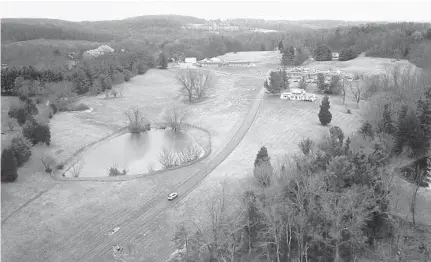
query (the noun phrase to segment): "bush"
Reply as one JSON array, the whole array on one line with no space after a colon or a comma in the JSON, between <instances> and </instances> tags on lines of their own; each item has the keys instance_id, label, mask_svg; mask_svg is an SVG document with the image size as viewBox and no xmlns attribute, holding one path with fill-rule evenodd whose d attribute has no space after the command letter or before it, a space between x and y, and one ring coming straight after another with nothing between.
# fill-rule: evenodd
<instances>
[{"instance_id":1,"label":"bush","mask_svg":"<svg viewBox=\"0 0 431 262\"><path fill-rule=\"evenodd\" d=\"M183 149L178 155L178 156L180 163L187 163L195 160L198 159L201 153L201 151L197 146L193 145L192 145L187 148Z\"/></svg>"},{"instance_id":2,"label":"bush","mask_svg":"<svg viewBox=\"0 0 431 262\"><path fill-rule=\"evenodd\" d=\"M369 122L365 122L361 127L359 130L364 136L368 136L372 138L374 137L374 131L372 126Z\"/></svg>"},{"instance_id":3,"label":"bush","mask_svg":"<svg viewBox=\"0 0 431 262\"><path fill-rule=\"evenodd\" d=\"M58 110L56 104L52 103L50 103L49 106L52 110L53 114L56 114Z\"/></svg>"},{"instance_id":4,"label":"bush","mask_svg":"<svg viewBox=\"0 0 431 262\"><path fill-rule=\"evenodd\" d=\"M87 105L83 103L78 103L80 104L73 104L67 107L67 111L84 111L90 109Z\"/></svg>"},{"instance_id":5,"label":"bush","mask_svg":"<svg viewBox=\"0 0 431 262\"><path fill-rule=\"evenodd\" d=\"M129 70L125 70L124 73L124 79L127 83L128 82L131 80L132 76L132 74Z\"/></svg>"},{"instance_id":6,"label":"bush","mask_svg":"<svg viewBox=\"0 0 431 262\"><path fill-rule=\"evenodd\" d=\"M124 168L121 172L115 164L113 167L110 167L109 172L109 176L116 176L125 175L127 174L127 170Z\"/></svg>"},{"instance_id":7,"label":"bush","mask_svg":"<svg viewBox=\"0 0 431 262\"><path fill-rule=\"evenodd\" d=\"M9 148L7 148L2 151L1 160L1 181L8 182L12 182L16 180L18 176L16 159L15 159L13 151Z\"/></svg>"},{"instance_id":8,"label":"bush","mask_svg":"<svg viewBox=\"0 0 431 262\"><path fill-rule=\"evenodd\" d=\"M309 138L302 140L298 145L304 155L309 155L314 144L313 140L312 140Z\"/></svg>"},{"instance_id":9,"label":"bush","mask_svg":"<svg viewBox=\"0 0 431 262\"><path fill-rule=\"evenodd\" d=\"M49 125L36 122L27 121L24 125L23 128L23 135L33 143L33 145L38 144L36 143L42 142L49 146L50 144L51 135Z\"/></svg>"},{"instance_id":10,"label":"bush","mask_svg":"<svg viewBox=\"0 0 431 262\"><path fill-rule=\"evenodd\" d=\"M32 144L29 140L22 135L18 135L13 138L9 147L12 151L16 160L17 166L20 167L29 160L32 154L31 148Z\"/></svg>"},{"instance_id":11,"label":"bush","mask_svg":"<svg viewBox=\"0 0 431 262\"><path fill-rule=\"evenodd\" d=\"M174 167L178 165L177 157L175 153L165 148L164 148L162 152L159 157L159 161L165 169L168 168Z\"/></svg>"}]
</instances>

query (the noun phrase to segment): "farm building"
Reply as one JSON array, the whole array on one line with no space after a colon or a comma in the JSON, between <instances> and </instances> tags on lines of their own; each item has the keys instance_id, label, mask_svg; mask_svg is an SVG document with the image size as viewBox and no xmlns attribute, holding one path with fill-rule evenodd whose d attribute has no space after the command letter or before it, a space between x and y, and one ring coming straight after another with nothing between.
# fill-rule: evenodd
<instances>
[{"instance_id":1,"label":"farm building","mask_svg":"<svg viewBox=\"0 0 431 262\"><path fill-rule=\"evenodd\" d=\"M196 61L197 61L195 57L187 57L186 59L185 57L185 62L180 62L179 64L179 68L185 69L190 68L196 68Z\"/></svg>"},{"instance_id":2,"label":"farm building","mask_svg":"<svg viewBox=\"0 0 431 262\"><path fill-rule=\"evenodd\" d=\"M338 60L339 58L339 53L333 52L332 55L332 59L334 60Z\"/></svg>"},{"instance_id":3,"label":"farm building","mask_svg":"<svg viewBox=\"0 0 431 262\"><path fill-rule=\"evenodd\" d=\"M310 101L314 101L317 99L315 95L313 94L308 93L304 90L302 89L296 89L292 88L290 91L281 93L280 98L281 99L285 100Z\"/></svg>"}]
</instances>

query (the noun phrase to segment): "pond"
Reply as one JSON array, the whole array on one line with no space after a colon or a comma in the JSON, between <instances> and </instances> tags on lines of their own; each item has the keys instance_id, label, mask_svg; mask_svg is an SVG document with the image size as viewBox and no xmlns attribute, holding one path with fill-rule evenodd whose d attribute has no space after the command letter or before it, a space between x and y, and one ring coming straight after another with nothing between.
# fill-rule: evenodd
<instances>
[{"instance_id":1,"label":"pond","mask_svg":"<svg viewBox=\"0 0 431 262\"><path fill-rule=\"evenodd\" d=\"M127 133L116 137L103 143L87 152L85 152L77 163L72 166L64 175L67 177L104 177L109 176L109 171L111 167L115 167L121 172L125 169L127 174L136 175L164 169L160 161L160 156L164 149L174 153L176 159L179 161L178 153L191 147L194 148L198 158L203 156L205 152L194 140L187 132L174 132L169 129L151 129L151 130L138 134Z\"/></svg>"}]
</instances>

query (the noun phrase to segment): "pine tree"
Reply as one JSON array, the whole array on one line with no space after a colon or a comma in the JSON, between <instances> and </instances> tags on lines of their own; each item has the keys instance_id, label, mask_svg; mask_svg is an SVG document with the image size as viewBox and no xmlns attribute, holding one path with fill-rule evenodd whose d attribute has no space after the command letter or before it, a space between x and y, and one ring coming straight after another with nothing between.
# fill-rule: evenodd
<instances>
[{"instance_id":1,"label":"pine tree","mask_svg":"<svg viewBox=\"0 0 431 262\"><path fill-rule=\"evenodd\" d=\"M254 165L255 167L261 164L262 163L270 160L267 149L265 146L262 146L258 152L256 158L254 162Z\"/></svg>"},{"instance_id":2,"label":"pine tree","mask_svg":"<svg viewBox=\"0 0 431 262\"><path fill-rule=\"evenodd\" d=\"M295 61L295 50L293 46L289 46L289 47L283 50L282 58L281 63L282 65L287 66L294 65Z\"/></svg>"},{"instance_id":3,"label":"pine tree","mask_svg":"<svg viewBox=\"0 0 431 262\"><path fill-rule=\"evenodd\" d=\"M396 132L396 129L392 119L392 112L390 111L389 104L385 104L384 106L383 117L380 129L381 132L392 135Z\"/></svg>"},{"instance_id":4,"label":"pine tree","mask_svg":"<svg viewBox=\"0 0 431 262\"><path fill-rule=\"evenodd\" d=\"M162 69L166 69L168 65L168 61L166 56L162 51L159 55L158 64L159 64L159 68Z\"/></svg>"},{"instance_id":5,"label":"pine tree","mask_svg":"<svg viewBox=\"0 0 431 262\"><path fill-rule=\"evenodd\" d=\"M299 88L305 90L307 89L307 80L306 76L302 76L300 81L299 84Z\"/></svg>"},{"instance_id":6,"label":"pine tree","mask_svg":"<svg viewBox=\"0 0 431 262\"><path fill-rule=\"evenodd\" d=\"M18 176L17 171L17 164L13 151L9 148L7 148L3 150L1 157L1 181L12 182L16 180Z\"/></svg>"},{"instance_id":7,"label":"pine tree","mask_svg":"<svg viewBox=\"0 0 431 262\"><path fill-rule=\"evenodd\" d=\"M332 59L332 52L329 47L323 44L317 46L314 53L314 57L316 61L331 61Z\"/></svg>"},{"instance_id":8,"label":"pine tree","mask_svg":"<svg viewBox=\"0 0 431 262\"><path fill-rule=\"evenodd\" d=\"M278 72L282 80L284 89L288 89L289 87L289 78L287 74L286 70L282 69L281 68Z\"/></svg>"},{"instance_id":9,"label":"pine tree","mask_svg":"<svg viewBox=\"0 0 431 262\"><path fill-rule=\"evenodd\" d=\"M403 148L407 141L406 136L407 138L407 133L406 120L407 115L408 111L408 107L405 105L403 105L399 113L397 128L395 135L395 141L393 151L394 149L394 153L398 154L402 153Z\"/></svg>"},{"instance_id":10,"label":"pine tree","mask_svg":"<svg viewBox=\"0 0 431 262\"><path fill-rule=\"evenodd\" d=\"M324 74L320 73L317 76L318 83L317 84L318 91L322 93L325 93L326 91L327 86L325 82L325 78Z\"/></svg>"},{"instance_id":11,"label":"pine tree","mask_svg":"<svg viewBox=\"0 0 431 262\"><path fill-rule=\"evenodd\" d=\"M431 149L431 87L425 94L418 102L417 105L419 120L423 134L424 138L424 148L429 152Z\"/></svg>"},{"instance_id":12,"label":"pine tree","mask_svg":"<svg viewBox=\"0 0 431 262\"><path fill-rule=\"evenodd\" d=\"M283 43L281 40L278 45L278 48L280 52L283 52L284 48Z\"/></svg>"},{"instance_id":13,"label":"pine tree","mask_svg":"<svg viewBox=\"0 0 431 262\"><path fill-rule=\"evenodd\" d=\"M330 111L329 112L330 106L329 97L326 95L325 95L321 104L319 113L318 114L319 119L322 125L324 125L324 126L330 123L332 119L332 115Z\"/></svg>"}]
</instances>

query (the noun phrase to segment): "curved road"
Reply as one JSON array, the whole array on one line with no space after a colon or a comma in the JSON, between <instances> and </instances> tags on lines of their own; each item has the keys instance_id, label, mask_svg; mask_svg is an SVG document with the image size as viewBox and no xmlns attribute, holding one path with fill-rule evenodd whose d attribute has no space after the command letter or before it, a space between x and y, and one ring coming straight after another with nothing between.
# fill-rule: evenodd
<instances>
[{"instance_id":1,"label":"curved road","mask_svg":"<svg viewBox=\"0 0 431 262\"><path fill-rule=\"evenodd\" d=\"M143 211L138 217L134 218L127 224L122 226L115 234L113 238L101 236L86 250L82 252L78 258L74 258L68 261L90 261L88 262L102 261L106 254L112 252L112 247L118 243L125 243L139 233L141 228L155 219L160 213L169 208L173 207L184 198L199 185L206 176L207 176L229 156L238 145L250 128L256 117L264 94L263 89L260 89L254 100L252 105L247 115L242 124L224 148L218 151L218 153L213 155L211 160L202 168L181 184L176 190L180 196L175 201L170 202L165 198L159 198L150 200L141 210ZM262 78L256 76L250 75L230 74L233 75L244 76L256 78Z\"/></svg>"}]
</instances>

